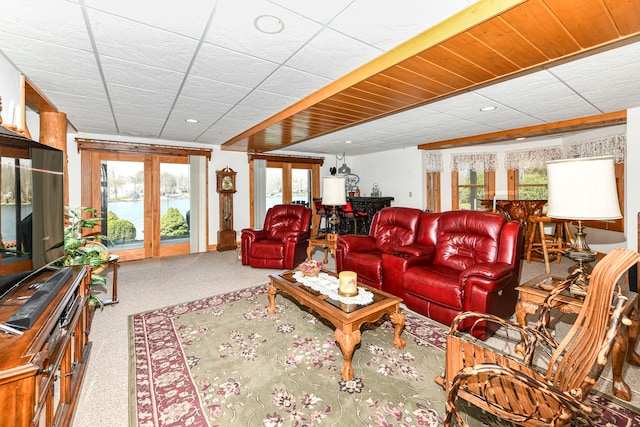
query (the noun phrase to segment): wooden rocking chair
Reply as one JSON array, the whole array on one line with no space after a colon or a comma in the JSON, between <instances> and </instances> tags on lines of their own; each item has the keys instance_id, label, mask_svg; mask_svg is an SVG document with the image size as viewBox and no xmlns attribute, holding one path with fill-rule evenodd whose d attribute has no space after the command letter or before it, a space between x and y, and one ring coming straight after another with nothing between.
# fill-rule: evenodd
<instances>
[{"instance_id":1,"label":"wooden rocking chair","mask_svg":"<svg viewBox=\"0 0 640 427\"><path fill-rule=\"evenodd\" d=\"M559 345L548 332L546 326L551 298L569 287L570 278L551 292L545 303L535 328L521 326L484 313L462 313L452 323L447 342L445 375L442 381L447 393L445 426L450 426L454 416L459 425L467 425L455 406L459 397L497 417L523 426L563 426L575 417L593 425L589 415L593 410L584 400L597 381L607 362L607 358L622 322L629 324L623 313L628 300L621 292L618 281L623 273L640 260L640 254L626 249L615 249L598 263L592 272L583 305L574 324ZM471 334L458 331L458 323L470 318L483 322L498 322L508 331L515 331L524 352L522 357L492 348L486 343L473 338ZM548 366L541 367L540 357L533 358L537 349L546 349Z\"/></svg>"}]
</instances>

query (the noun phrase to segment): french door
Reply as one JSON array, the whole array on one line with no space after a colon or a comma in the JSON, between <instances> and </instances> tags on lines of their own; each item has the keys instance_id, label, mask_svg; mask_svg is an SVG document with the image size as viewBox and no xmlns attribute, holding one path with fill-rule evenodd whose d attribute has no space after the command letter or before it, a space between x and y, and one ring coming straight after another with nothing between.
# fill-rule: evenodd
<instances>
[{"instance_id":1,"label":"french door","mask_svg":"<svg viewBox=\"0 0 640 427\"><path fill-rule=\"evenodd\" d=\"M98 208L107 220L103 222L101 232L109 237L108 245L111 251L116 251L123 260L149 258L190 253L190 165L186 156L148 155L99 152L92 155L91 168L91 176L100 176L100 191L93 191L92 207Z\"/></svg>"}]
</instances>

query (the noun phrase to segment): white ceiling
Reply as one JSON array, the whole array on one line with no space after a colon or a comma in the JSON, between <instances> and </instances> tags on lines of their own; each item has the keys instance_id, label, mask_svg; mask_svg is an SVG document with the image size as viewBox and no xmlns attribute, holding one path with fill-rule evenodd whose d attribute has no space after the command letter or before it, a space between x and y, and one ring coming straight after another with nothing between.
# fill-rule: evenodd
<instances>
[{"instance_id":1,"label":"white ceiling","mask_svg":"<svg viewBox=\"0 0 640 427\"><path fill-rule=\"evenodd\" d=\"M84 134L123 135L211 145L221 144L367 62L476 2L472 0L216 0L183 0L178 5L153 0L1 0L0 51L67 116L72 125ZM640 106L640 41L626 46L546 69L516 79L493 85L288 147L287 151L356 155L413 146L420 144L612 112ZM264 34L255 29L253 20L262 15L277 16L284 24L284 30L276 34ZM499 107L490 113L479 112L487 104ZM188 117L200 120L195 124L184 122Z\"/></svg>"}]
</instances>

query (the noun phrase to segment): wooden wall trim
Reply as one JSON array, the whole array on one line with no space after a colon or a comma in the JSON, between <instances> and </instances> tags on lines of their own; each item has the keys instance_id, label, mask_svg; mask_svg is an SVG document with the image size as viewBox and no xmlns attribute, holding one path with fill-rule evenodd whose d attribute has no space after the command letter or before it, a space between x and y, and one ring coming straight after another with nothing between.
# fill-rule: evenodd
<instances>
[{"instance_id":1,"label":"wooden wall trim","mask_svg":"<svg viewBox=\"0 0 640 427\"><path fill-rule=\"evenodd\" d=\"M253 153L249 153L248 156L249 161L256 160L262 160L278 162L305 164L314 164L323 165L325 158L323 157L310 157L306 156L284 155L271 154Z\"/></svg>"},{"instance_id":2,"label":"wooden wall trim","mask_svg":"<svg viewBox=\"0 0 640 427\"><path fill-rule=\"evenodd\" d=\"M143 154L160 155L183 156L193 155L204 156L208 159L211 159L212 151L211 149L170 146L151 144L136 143L116 141L76 138L77 145L79 151L86 150L115 152L129 154Z\"/></svg>"}]
</instances>

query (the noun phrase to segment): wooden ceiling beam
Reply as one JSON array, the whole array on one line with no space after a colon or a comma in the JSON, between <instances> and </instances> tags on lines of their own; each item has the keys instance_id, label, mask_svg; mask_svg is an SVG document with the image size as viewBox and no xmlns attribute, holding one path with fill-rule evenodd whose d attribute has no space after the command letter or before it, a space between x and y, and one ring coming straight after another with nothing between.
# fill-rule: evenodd
<instances>
[{"instance_id":1,"label":"wooden ceiling beam","mask_svg":"<svg viewBox=\"0 0 640 427\"><path fill-rule=\"evenodd\" d=\"M466 137L421 144L417 147L420 149L429 150L454 148L509 141L515 141L519 138L529 139L536 137L559 134L603 127L624 124L628 121L626 111L618 111L618 112L603 114L551 123L508 130Z\"/></svg>"},{"instance_id":2,"label":"wooden ceiling beam","mask_svg":"<svg viewBox=\"0 0 640 427\"><path fill-rule=\"evenodd\" d=\"M473 90L603 51L640 38L640 20L630 18L640 16L640 1L618 0L585 0L578 2L567 0L484 0L477 3L319 90L222 144L222 150L264 152L282 148L343 129ZM287 121L294 123L314 123L303 131L283 134L283 124ZM385 102L389 108L378 108L378 102ZM510 136L513 131L504 131Z\"/></svg>"}]
</instances>

